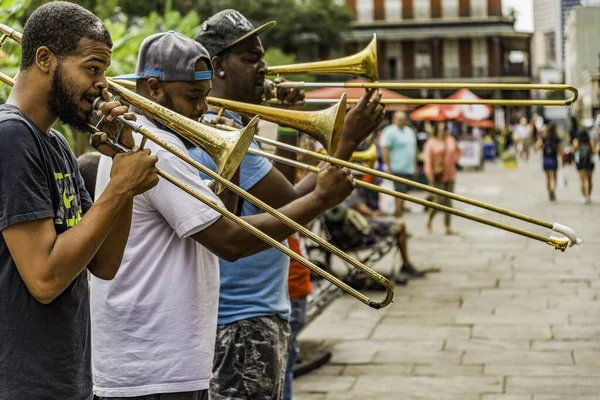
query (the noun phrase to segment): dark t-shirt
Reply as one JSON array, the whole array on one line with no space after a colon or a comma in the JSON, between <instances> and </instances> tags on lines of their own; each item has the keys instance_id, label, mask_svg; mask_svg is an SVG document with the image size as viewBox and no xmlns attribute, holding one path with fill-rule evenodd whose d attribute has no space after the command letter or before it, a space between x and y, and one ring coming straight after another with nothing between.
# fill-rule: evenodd
<instances>
[{"instance_id":1,"label":"dark t-shirt","mask_svg":"<svg viewBox=\"0 0 600 400\"><path fill-rule=\"evenodd\" d=\"M558 156L558 146L560 142L560 140L561 139L557 138L552 139L547 137L543 139L543 156L547 158L551 158L556 159Z\"/></svg>"},{"instance_id":2,"label":"dark t-shirt","mask_svg":"<svg viewBox=\"0 0 600 400\"><path fill-rule=\"evenodd\" d=\"M86 269L49 305L40 304L30 293L21 278L3 237L0 233L0 400L52 399L71 400L92 399L90 336L90 318L87 275ZM16 106L0 104L0 232L9 226L25 221L52 218L58 235L76 224L92 204L79 172L75 158L63 136L54 130L50 136L38 129ZM33 247L37 245L33 240L29 245Z\"/></svg>"}]
</instances>

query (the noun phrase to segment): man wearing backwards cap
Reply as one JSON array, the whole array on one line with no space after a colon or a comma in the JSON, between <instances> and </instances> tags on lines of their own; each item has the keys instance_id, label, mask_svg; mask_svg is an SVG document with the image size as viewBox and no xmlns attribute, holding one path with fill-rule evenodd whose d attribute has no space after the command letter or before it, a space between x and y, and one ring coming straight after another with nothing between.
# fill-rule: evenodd
<instances>
[{"instance_id":1,"label":"man wearing backwards cap","mask_svg":"<svg viewBox=\"0 0 600 400\"><path fill-rule=\"evenodd\" d=\"M212 369L219 289L218 257L232 261L264 249L269 246L239 226L165 180L161 180L153 190L135 198L131 231L119 273L111 283L94 278L91 291L94 389L97 398L178 399L206 399ZM206 97L211 88L212 70L208 53L198 42L172 31L149 36L141 45L136 75L127 77L137 80L136 89L137 93L189 118L198 119L207 108ZM331 167L320 173L316 191L279 210L303 225L348 195L354 186L345 171ZM158 167L216 203L221 203L200 177L196 169L152 142L147 145L158 157ZM137 121L167 142L185 152L190 143L167 127L155 122L134 109L138 117ZM292 230L270 215L264 214L243 219L268 235L280 240L290 235ZM99 166L96 196L101 193L110 174L110 159L103 157Z\"/></svg>"},{"instance_id":2,"label":"man wearing backwards cap","mask_svg":"<svg viewBox=\"0 0 600 400\"><path fill-rule=\"evenodd\" d=\"M227 260L220 260L221 281L214 374L211 384L211 399L280 399L288 354L290 305L287 284L289 259L272 248L261 253L232 263ZM195 38L206 47L211 56L215 73L212 96L221 98L257 104L262 102L265 91L265 77L266 67L263 61L264 50L258 36L274 26L275 22L270 22L256 28L236 10L223 10L203 23ZM240 186L272 206L280 207L315 190L316 176L309 176L294 186L264 158L246 154L240 168ZM347 115L342 139L336 157L348 159L361 141L370 134L383 118L384 107L379 104L380 93L369 103L374 91L369 91L358 105ZM279 101L292 104L304 97L299 89L279 92ZM203 151L194 147L189 153L200 162L214 169L215 165ZM256 215L262 211L243 200L240 215ZM225 113L228 117L243 125L243 118L233 113Z\"/></svg>"}]
</instances>

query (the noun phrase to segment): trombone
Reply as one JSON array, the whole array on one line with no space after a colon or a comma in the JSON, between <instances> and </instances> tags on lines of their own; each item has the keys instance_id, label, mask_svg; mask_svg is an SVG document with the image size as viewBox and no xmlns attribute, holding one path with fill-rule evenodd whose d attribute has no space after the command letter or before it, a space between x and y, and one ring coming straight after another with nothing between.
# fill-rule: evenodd
<instances>
[{"instance_id":1,"label":"trombone","mask_svg":"<svg viewBox=\"0 0 600 400\"><path fill-rule=\"evenodd\" d=\"M551 223L502 208L442 190L370 168L363 167L347 161L280 142L260 136L254 136L256 140L270 145L283 148L289 151L310 156L322 161L400 183L435 194L447 197L468 204L502 214L550 229L567 237L566 238L551 236L547 237L477 216L432 202L377 186L355 179L356 184L371 190L409 201L501 229L546 243L564 252L566 248L581 244L581 240L571 228L558 223ZM248 115L258 115L262 117L262 112L267 112L270 120L296 129L301 130L303 125L303 121L297 122L297 117L307 113L297 111L283 110L220 99L213 99L213 101L221 107L220 114L227 108L231 107L237 112ZM312 172L318 172L318 168L300 163L262 151L249 148L247 152L262 156ZM316 139L330 148L338 148L330 132L320 131ZM217 125L222 130L230 130L235 128L223 125ZM365 153L355 155L355 159L365 158ZM372 158L375 148L371 145L369 154Z\"/></svg>"},{"instance_id":2,"label":"trombone","mask_svg":"<svg viewBox=\"0 0 600 400\"><path fill-rule=\"evenodd\" d=\"M492 90L559 90L570 91L572 94L571 98L564 100L547 100L479 99L382 99L380 103L388 105L410 105L443 104L463 105L476 104L520 106L572 106L578 98L578 90L573 86L561 84L543 85L533 84L437 83L416 82L412 83L392 83L378 82L377 59L377 44L376 33L370 43L361 51L353 55L331 60L280 66L268 67L267 74L275 75L290 74L338 74L358 76L366 79L372 82L315 83L287 81L274 85L281 88L312 88L335 87L355 88L418 89L448 90L455 89ZM331 103L333 99L309 99L307 103ZM347 103L355 103L359 99L349 99Z\"/></svg>"},{"instance_id":3,"label":"trombone","mask_svg":"<svg viewBox=\"0 0 600 400\"><path fill-rule=\"evenodd\" d=\"M380 301L373 300L291 250L226 209L216 204L198 192L163 171L159 170L158 175L175 185L259 238L343 290L370 307L380 309L390 304L393 299L393 286L386 278L361 263L320 237L232 183L222 176L194 160L190 156L164 141L136 122L127 120L121 116L117 119L144 137L139 148L143 148L148 139L201 171L215 181L297 231L305 235L331 252L384 286L386 291L385 297ZM131 105L147 113L153 118L170 127L190 141L196 140L196 135L201 133L207 152L215 149L210 145L221 140L212 136L223 134L216 129L207 130L205 125L186 118L146 99L108 79L109 91L118 97L122 98ZM231 151L225 166L239 165L246 151L245 141L235 145L243 148L239 151ZM20 42L21 34L1 24L0 29L4 33L0 39L0 47L8 36ZM131 151L120 144L107 141L115 151L124 152ZM15 80L0 72L0 80L13 87ZM95 109L103 104L103 100L97 99L94 103ZM97 132L99 128L88 124L89 131ZM251 121L252 127L256 127L258 116ZM230 141L222 146L234 146ZM245 131L254 133L253 129Z\"/></svg>"}]
</instances>

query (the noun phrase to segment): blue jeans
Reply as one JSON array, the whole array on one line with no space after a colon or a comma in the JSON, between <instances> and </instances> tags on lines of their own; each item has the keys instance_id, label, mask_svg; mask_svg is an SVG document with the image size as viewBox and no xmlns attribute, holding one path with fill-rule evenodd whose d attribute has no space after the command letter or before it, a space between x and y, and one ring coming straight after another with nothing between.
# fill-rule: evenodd
<instances>
[{"instance_id":1,"label":"blue jeans","mask_svg":"<svg viewBox=\"0 0 600 400\"><path fill-rule=\"evenodd\" d=\"M291 300L291 315L290 319L291 333L291 344L289 347L289 351L286 371L285 376L283 396L283 400L292 400L293 396L292 381L293 383L293 368L299 356L299 347L297 337L306 320L307 304L307 297L295 300Z\"/></svg>"}]
</instances>

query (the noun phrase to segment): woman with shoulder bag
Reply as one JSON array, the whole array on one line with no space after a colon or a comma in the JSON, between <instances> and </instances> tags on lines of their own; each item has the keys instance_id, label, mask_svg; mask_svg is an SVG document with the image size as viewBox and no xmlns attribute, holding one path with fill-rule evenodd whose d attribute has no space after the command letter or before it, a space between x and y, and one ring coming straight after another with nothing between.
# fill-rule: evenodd
<instances>
[{"instance_id":1,"label":"woman with shoulder bag","mask_svg":"<svg viewBox=\"0 0 600 400\"><path fill-rule=\"evenodd\" d=\"M442 190L453 192L455 184L456 174L456 165L461 155L461 151L455 138L449 134L445 122L437 122L435 134L426 141L424 148L424 169L430 185ZM448 207L452 207L451 199L443 196L434 195L434 202ZM445 219L446 235L453 235L457 233L451 228L451 214L445 213ZM431 209L426 225L426 229L429 234L432 230L432 222L437 210Z\"/></svg>"}]
</instances>

